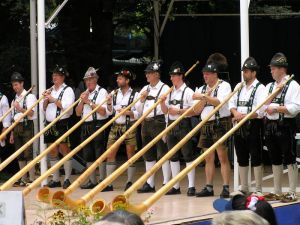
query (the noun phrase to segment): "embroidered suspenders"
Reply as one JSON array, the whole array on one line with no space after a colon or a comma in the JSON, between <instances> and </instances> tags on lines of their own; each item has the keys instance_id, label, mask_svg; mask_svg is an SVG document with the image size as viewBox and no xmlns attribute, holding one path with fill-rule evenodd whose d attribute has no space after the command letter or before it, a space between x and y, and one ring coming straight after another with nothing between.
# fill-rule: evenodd
<instances>
[{"instance_id":1,"label":"embroidered suspenders","mask_svg":"<svg viewBox=\"0 0 300 225\"><path fill-rule=\"evenodd\" d=\"M152 96L148 96L147 95L146 100L155 100L154 103L156 103L161 92L165 84L163 84L160 89L156 97ZM157 112L157 107L155 107L154 112L154 118L156 116ZM149 92L150 87L149 86L149 84L147 89Z\"/></svg>"},{"instance_id":2,"label":"embroidered suspenders","mask_svg":"<svg viewBox=\"0 0 300 225\"><path fill-rule=\"evenodd\" d=\"M237 107L242 106L248 107L247 108L247 113L250 113L252 110L255 94L257 90L257 89L261 84L259 81L252 91L250 97L248 101L241 101L239 100L241 92L241 88L238 93L237 103Z\"/></svg>"},{"instance_id":3,"label":"embroidered suspenders","mask_svg":"<svg viewBox=\"0 0 300 225\"><path fill-rule=\"evenodd\" d=\"M68 87L67 84L60 93L57 100L60 101L62 100L63 95L65 91ZM56 116L57 118L59 116L61 112L61 108L57 107Z\"/></svg>"}]
</instances>

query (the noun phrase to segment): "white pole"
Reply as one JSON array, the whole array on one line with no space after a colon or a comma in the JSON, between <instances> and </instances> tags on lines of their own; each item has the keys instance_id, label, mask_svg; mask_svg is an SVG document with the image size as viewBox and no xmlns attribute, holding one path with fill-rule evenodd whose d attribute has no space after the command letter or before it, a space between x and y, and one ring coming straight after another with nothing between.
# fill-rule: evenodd
<instances>
[{"instance_id":1,"label":"white pole","mask_svg":"<svg viewBox=\"0 0 300 225\"><path fill-rule=\"evenodd\" d=\"M242 67L243 63L249 56L249 21L248 7L250 3L250 0L246 1L247 0L240 0L240 27L241 47L241 64L240 68ZM235 148L234 150L234 191L240 190L239 189L239 173L237 159L235 152ZM241 73L241 79L243 82L243 77Z\"/></svg>"},{"instance_id":2,"label":"white pole","mask_svg":"<svg viewBox=\"0 0 300 225\"><path fill-rule=\"evenodd\" d=\"M37 89L38 85L37 84L38 80L37 75L37 42L36 38L37 34L36 27L36 0L30 0L30 34L31 62L31 86L35 84L35 88L32 91L33 94L37 96L38 91ZM39 144L37 139L33 144L34 156L34 157L38 154L37 150L39 149ZM34 133L38 133L38 119L34 121Z\"/></svg>"},{"instance_id":3,"label":"white pole","mask_svg":"<svg viewBox=\"0 0 300 225\"><path fill-rule=\"evenodd\" d=\"M45 92L46 89L46 64L45 35L45 5L44 0L38 0L37 8L38 18L38 61L39 83L39 96L41 96L44 90ZM43 110L42 105L40 105L39 110L39 127L41 131L44 127L43 120L44 122L44 114ZM46 157L42 159L40 163L41 167L41 174L43 174L47 169L47 161ZM45 149L44 138L42 135L40 138L40 151L42 151ZM43 185L47 184L47 180L46 180L42 182L42 186Z\"/></svg>"}]
</instances>

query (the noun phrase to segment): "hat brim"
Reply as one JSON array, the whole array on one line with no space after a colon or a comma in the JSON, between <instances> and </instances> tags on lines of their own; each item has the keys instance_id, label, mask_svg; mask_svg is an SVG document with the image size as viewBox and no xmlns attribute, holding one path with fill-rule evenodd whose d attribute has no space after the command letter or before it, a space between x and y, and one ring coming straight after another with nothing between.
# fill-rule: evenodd
<instances>
[{"instance_id":1,"label":"hat brim","mask_svg":"<svg viewBox=\"0 0 300 225\"><path fill-rule=\"evenodd\" d=\"M97 74L96 76L92 76L84 77L83 80L89 79L92 78L99 78L99 76Z\"/></svg>"},{"instance_id":2,"label":"hat brim","mask_svg":"<svg viewBox=\"0 0 300 225\"><path fill-rule=\"evenodd\" d=\"M213 206L216 211L221 212L228 211L232 210L232 200L226 200L222 198L218 198L220 199L216 199L213 203Z\"/></svg>"}]
</instances>

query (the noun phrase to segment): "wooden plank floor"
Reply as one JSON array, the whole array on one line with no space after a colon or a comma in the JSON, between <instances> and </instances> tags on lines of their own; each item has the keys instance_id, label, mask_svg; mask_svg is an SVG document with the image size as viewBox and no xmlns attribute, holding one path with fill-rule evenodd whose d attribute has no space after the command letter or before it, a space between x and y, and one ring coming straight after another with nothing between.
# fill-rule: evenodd
<instances>
[{"instance_id":1,"label":"wooden plank floor","mask_svg":"<svg viewBox=\"0 0 300 225\"><path fill-rule=\"evenodd\" d=\"M181 183L181 188L182 194L174 196L164 196L155 204L150 209L153 213L148 224L178 224L179 222L194 221L205 218L212 218L217 212L212 208L212 203L218 196L221 191L222 185L222 181L219 168L216 169L216 177L214 185L215 195L214 197L200 198L186 196L187 186L187 179L184 179ZM35 215L37 211L37 207L46 207L46 204L44 204L37 202L35 197L37 189L35 190L25 197L25 206L26 210L27 224L32 224L37 217ZM113 192L99 193L95 199L100 198L110 202L114 196L122 193L127 179L127 174L125 173L114 182L115 191ZM196 187L198 192L205 184L204 168L200 167L197 167L196 172ZM152 194L140 194L134 193L130 199L131 203L140 203ZM79 189L70 195L74 199L76 199L88 192L88 190L83 190ZM136 177L137 179L144 171L144 167L142 162L138 162ZM156 175L156 190L161 187L162 178L161 171ZM264 181L263 187L272 187L272 180ZM270 168L265 168L265 175L269 174L271 170ZM287 184L287 175L285 175L283 184ZM10 190L22 190L22 188L13 188ZM232 192L233 185L231 180L231 190ZM72 176L72 180L77 177ZM233 179L233 170L231 176ZM60 189L52 189L56 191ZM142 217L146 217L145 213ZM280 203L275 205L281 205Z\"/></svg>"}]
</instances>

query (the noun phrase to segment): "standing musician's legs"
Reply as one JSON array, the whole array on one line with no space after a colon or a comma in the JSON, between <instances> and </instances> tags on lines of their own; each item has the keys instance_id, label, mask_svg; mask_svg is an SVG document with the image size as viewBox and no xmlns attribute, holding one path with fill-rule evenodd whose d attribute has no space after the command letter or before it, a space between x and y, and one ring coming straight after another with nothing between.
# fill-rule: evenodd
<instances>
[{"instance_id":1,"label":"standing musician's legs","mask_svg":"<svg viewBox=\"0 0 300 225\"><path fill-rule=\"evenodd\" d=\"M34 136L33 123L30 122L30 124L28 124L28 128L23 134L23 144L28 143L30 139ZM24 152L24 157L28 165L33 159L33 145L31 144ZM33 182L35 179L35 166L33 166L29 171L29 182Z\"/></svg>"},{"instance_id":2,"label":"standing musician's legs","mask_svg":"<svg viewBox=\"0 0 300 225\"><path fill-rule=\"evenodd\" d=\"M96 158L96 160L105 152L106 148L105 149L106 145L105 140L106 132L104 131L98 135L91 143L92 145L92 149L94 154L94 161ZM99 177L100 182L105 179L106 175L106 160L104 160L99 166L99 173L100 179ZM95 130L99 129L100 126L99 126L95 128L97 129ZM96 175L94 171L95 176L96 178Z\"/></svg>"},{"instance_id":3,"label":"standing musician's legs","mask_svg":"<svg viewBox=\"0 0 300 225\"><path fill-rule=\"evenodd\" d=\"M70 159L64 163L64 167L65 175L63 187L64 189L71 185L70 181L70 177L72 172L72 160ZM70 151L70 149L68 143L62 143L59 145L59 149L64 158Z\"/></svg>"},{"instance_id":4,"label":"standing musician's legs","mask_svg":"<svg viewBox=\"0 0 300 225\"><path fill-rule=\"evenodd\" d=\"M127 177L128 175L127 182L125 187L125 191L126 190L132 185L134 176L136 169L136 168L135 164L131 164L127 170ZM126 145L126 150L128 159L130 159L135 153L136 149L136 145Z\"/></svg>"},{"instance_id":5,"label":"standing musician's legs","mask_svg":"<svg viewBox=\"0 0 300 225\"><path fill-rule=\"evenodd\" d=\"M206 184L209 185L213 186L213 180L215 173L215 153L214 151L207 155L207 157L205 159L205 170L206 180ZM208 149L203 149L203 151L205 151Z\"/></svg>"},{"instance_id":6,"label":"standing musician's legs","mask_svg":"<svg viewBox=\"0 0 300 225\"><path fill-rule=\"evenodd\" d=\"M237 159L239 166L239 174L241 186L240 192L241 191L245 193L248 193L249 189L248 182L249 160L250 153L249 150L248 146L244 137L243 138L240 134L236 134L234 137L234 142L237 158Z\"/></svg>"},{"instance_id":7,"label":"standing musician's legs","mask_svg":"<svg viewBox=\"0 0 300 225\"><path fill-rule=\"evenodd\" d=\"M217 152L218 156L221 166L221 173L223 180L223 189L220 195L221 197L228 198L229 196L229 190L230 172L230 163L229 163L227 147L223 145L221 145L217 148Z\"/></svg>"},{"instance_id":8,"label":"standing musician's legs","mask_svg":"<svg viewBox=\"0 0 300 225\"><path fill-rule=\"evenodd\" d=\"M58 151L59 145L51 150L49 154L50 166L53 167L59 160L59 156L58 158L59 149ZM52 188L53 187L61 187L60 176L59 169L53 173L53 177L51 181L49 182L48 187ZM48 144L49 147L52 144Z\"/></svg>"},{"instance_id":9,"label":"standing musician's legs","mask_svg":"<svg viewBox=\"0 0 300 225\"><path fill-rule=\"evenodd\" d=\"M283 160L285 165L287 165L288 171L289 189L288 193L285 194L282 199L283 202L292 202L297 200L296 192L296 188L298 179L298 167L296 161L296 150L295 129L295 125L292 121L288 121L281 129L281 134L279 138L280 147L281 147L283 154Z\"/></svg>"}]
</instances>

